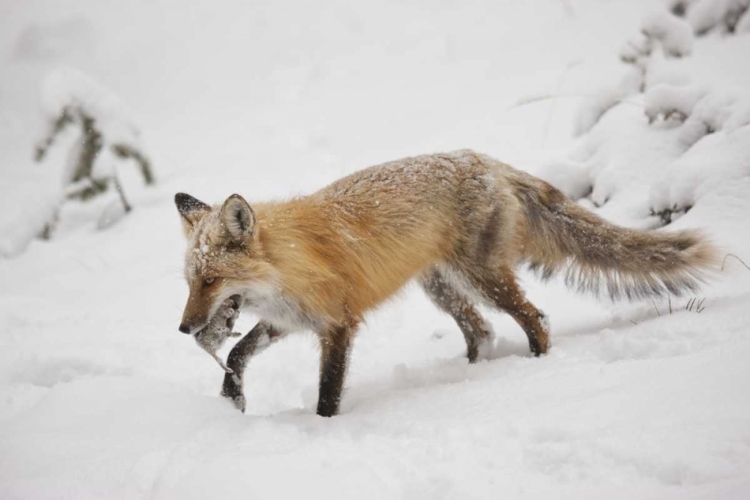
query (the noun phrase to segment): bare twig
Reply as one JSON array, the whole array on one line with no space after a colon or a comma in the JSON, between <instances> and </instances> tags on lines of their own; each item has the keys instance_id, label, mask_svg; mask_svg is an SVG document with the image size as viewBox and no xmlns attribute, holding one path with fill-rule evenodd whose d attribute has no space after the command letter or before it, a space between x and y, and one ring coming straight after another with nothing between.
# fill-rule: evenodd
<instances>
[{"instance_id":1,"label":"bare twig","mask_svg":"<svg viewBox=\"0 0 750 500\"><path fill-rule=\"evenodd\" d=\"M38 237L43 240L50 240L59 220L59 216L60 208L56 208L48 222L44 226L40 232Z\"/></svg>"},{"instance_id":2,"label":"bare twig","mask_svg":"<svg viewBox=\"0 0 750 500\"><path fill-rule=\"evenodd\" d=\"M706 298L699 299L698 297L693 297L686 303L684 307L673 307L671 299L671 295L668 298L668 314L673 314L680 311L694 312L698 313L702 312L705 308L704 303ZM656 304L652 299L652 304L659 317L662 315Z\"/></svg>"},{"instance_id":3,"label":"bare twig","mask_svg":"<svg viewBox=\"0 0 750 500\"><path fill-rule=\"evenodd\" d=\"M698 299L696 296L688 301L686 305L682 310L699 313L702 312L705 308L703 305L706 299L707 298Z\"/></svg>"},{"instance_id":4,"label":"bare twig","mask_svg":"<svg viewBox=\"0 0 750 500\"><path fill-rule=\"evenodd\" d=\"M155 182L149 159L139 150L134 146L122 143L111 144L110 148L115 155L122 159L132 158L138 165L141 171L145 184L150 185Z\"/></svg>"},{"instance_id":5,"label":"bare twig","mask_svg":"<svg viewBox=\"0 0 750 500\"><path fill-rule=\"evenodd\" d=\"M126 197L118 176L116 169L114 169L113 174L113 179L115 186L117 192L119 196L123 206L125 212L127 213L131 211L133 207L129 203Z\"/></svg>"},{"instance_id":6,"label":"bare twig","mask_svg":"<svg viewBox=\"0 0 750 500\"><path fill-rule=\"evenodd\" d=\"M729 253L727 254L726 254L723 260L721 271L724 271L727 258L731 256L732 257L738 260L743 266L749 270L750 270L750 266L747 265L741 258L734 254L730 253Z\"/></svg>"}]
</instances>

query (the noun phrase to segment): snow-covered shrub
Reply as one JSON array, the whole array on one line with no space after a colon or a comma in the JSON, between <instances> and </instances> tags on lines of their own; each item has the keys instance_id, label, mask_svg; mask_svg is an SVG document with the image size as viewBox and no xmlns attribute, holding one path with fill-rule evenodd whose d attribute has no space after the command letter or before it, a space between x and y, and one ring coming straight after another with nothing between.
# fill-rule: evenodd
<instances>
[{"instance_id":1,"label":"snow-covered shrub","mask_svg":"<svg viewBox=\"0 0 750 500\"><path fill-rule=\"evenodd\" d=\"M662 119L664 121L675 120L683 123L691 113L698 102L706 93L705 89L697 86L677 87L662 84L649 89L645 94L644 106L646 115L650 124Z\"/></svg>"},{"instance_id":2,"label":"snow-covered shrub","mask_svg":"<svg viewBox=\"0 0 750 500\"><path fill-rule=\"evenodd\" d=\"M693 43L693 35L691 27L688 23L666 11L658 11L648 16L642 21L641 30L647 41L652 45L658 42L661 46L666 54L673 57L682 57L691 54Z\"/></svg>"},{"instance_id":3,"label":"snow-covered shrub","mask_svg":"<svg viewBox=\"0 0 750 500\"><path fill-rule=\"evenodd\" d=\"M35 148L35 161L42 162L46 159L49 151L68 128L76 129L78 137L71 143L62 179L64 198L86 201L107 191L112 187L116 189L124 212L129 212L131 208L117 174L116 160L133 160L138 166L145 184L153 184L154 180L150 161L142 151L138 128L134 125L121 101L110 91L80 72L70 69L52 72L44 82L42 88L42 104L49 123L48 130ZM40 237L49 238L56 223L57 213L48 221L41 233ZM109 225L113 219L113 213L105 216L101 226Z\"/></svg>"},{"instance_id":4,"label":"snow-covered shrub","mask_svg":"<svg viewBox=\"0 0 750 500\"><path fill-rule=\"evenodd\" d=\"M662 29L679 31L674 40L686 37L685 24L673 24L663 13L643 20L643 33L620 54L622 60L643 70L645 74L642 87L623 97L621 93L596 120L587 120L591 125L566 159L548 164L539 174L571 196L610 219L625 225L648 228L669 224L698 206L700 213L720 212L719 208L704 206L722 202L720 194L750 180L750 94L744 91L750 81L743 72L718 73L706 63L713 55L737 54L738 65L746 50L746 42L737 36L706 42L700 58L670 56L664 42L675 43ZM708 3L697 0L690 2L672 2L672 12L688 15L694 9L707 8ZM726 212L737 218L747 203L741 200L726 200ZM738 3L724 2L718 19L723 19L726 9ZM602 89L602 95L612 95L612 85ZM590 103L585 103L584 110L590 116ZM657 40L664 50L655 50ZM620 85L629 80L621 76ZM693 43L704 44L700 38Z\"/></svg>"},{"instance_id":5,"label":"snow-covered shrub","mask_svg":"<svg viewBox=\"0 0 750 500\"><path fill-rule=\"evenodd\" d=\"M685 21L665 10L660 10L646 17L641 24L641 32L623 46L619 53L620 60L633 68L616 81L605 86L582 104L578 111L575 123L575 134L580 135L586 133L597 123L606 112L632 95L642 92L650 85L657 83L676 83L683 78L675 78L676 73L671 71L666 74L658 72L664 65L661 61L685 57L692 53L693 35L691 27Z\"/></svg>"},{"instance_id":6,"label":"snow-covered shrub","mask_svg":"<svg viewBox=\"0 0 750 500\"><path fill-rule=\"evenodd\" d=\"M714 90L703 97L695 106L692 112L686 121L681 132L681 139L686 145L691 146L697 142L703 136L717 132L722 130L726 122L733 113L733 107L738 99L732 94Z\"/></svg>"},{"instance_id":7,"label":"snow-covered shrub","mask_svg":"<svg viewBox=\"0 0 750 500\"><path fill-rule=\"evenodd\" d=\"M722 33L740 33L750 31L750 18L748 12L750 5L750 0L677 0L671 2L671 11L676 15L685 18L697 36L702 36L715 31Z\"/></svg>"},{"instance_id":8,"label":"snow-covered shrub","mask_svg":"<svg viewBox=\"0 0 750 500\"><path fill-rule=\"evenodd\" d=\"M699 0L667 0L667 5L669 9L672 14L678 17L684 17L690 5L694 3Z\"/></svg>"},{"instance_id":9,"label":"snow-covered shrub","mask_svg":"<svg viewBox=\"0 0 750 500\"><path fill-rule=\"evenodd\" d=\"M733 107L733 113L729 116L724 124L724 129L728 134L735 131L750 124L750 99L744 99L742 100L738 100Z\"/></svg>"},{"instance_id":10,"label":"snow-covered shrub","mask_svg":"<svg viewBox=\"0 0 750 500\"><path fill-rule=\"evenodd\" d=\"M620 52L620 58L623 62L637 66L645 69L648 60L655 52L659 51L667 57L679 58L687 56L692 53L693 37L691 26L683 20L666 11L659 10L646 17L641 24L640 34L627 42Z\"/></svg>"},{"instance_id":11,"label":"snow-covered shrub","mask_svg":"<svg viewBox=\"0 0 750 500\"><path fill-rule=\"evenodd\" d=\"M641 90L643 90L649 70L652 57L679 58L690 55L692 51L693 37L691 26L683 20L666 11L659 10L644 18L641 24L640 34L633 39L627 42L620 52L620 59L624 62L638 68L642 76Z\"/></svg>"},{"instance_id":12,"label":"snow-covered shrub","mask_svg":"<svg viewBox=\"0 0 750 500\"><path fill-rule=\"evenodd\" d=\"M703 97L695 104L688 118L680 127L676 139L686 146L686 152L667 166L663 178L652 186L649 201L652 210L656 213L677 208L689 209L705 195L721 184L750 176L750 113L750 95L737 95L733 93L715 90Z\"/></svg>"},{"instance_id":13,"label":"snow-covered shrub","mask_svg":"<svg viewBox=\"0 0 750 500\"><path fill-rule=\"evenodd\" d=\"M686 150L694 144L704 136L724 129L728 122L734 130L750 122L750 114L746 107L749 103L731 92L722 92L716 89L710 91L707 87L699 85L683 86L658 85L645 94L644 106L646 115L649 119L649 123L662 122L669 122L681 124L678 139L684 146Z\"/></svg>"},{"instance_id":14,"label":"snow-covered shrub","mask_svg":"<svg viewBox=\"0 0 750 500\"><path fill-rule=\"evenodd\" d=\"M642 71L643 79L639 91L643 92L655 86L662 84L667 84L675 86L683 86L691 84L691 75L685 69L682 63L683 59L666 57L660 50L653 53L645 63Z\"/></svg>"}]
</instances>

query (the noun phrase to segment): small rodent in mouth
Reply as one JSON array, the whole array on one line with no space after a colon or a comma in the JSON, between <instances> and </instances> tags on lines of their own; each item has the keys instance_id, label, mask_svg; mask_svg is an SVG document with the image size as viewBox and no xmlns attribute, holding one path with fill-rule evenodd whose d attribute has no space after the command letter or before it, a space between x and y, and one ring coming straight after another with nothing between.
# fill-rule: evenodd
<instances>
[{"instance_id":1,"label":"small rodent in mouth","mask_svg":"<svg viewBox=\"0 0 750 500\"><path fill-rule=\"evenodd\" d=\"M206 326L195 335L195 340L199 347L211 355L226 373L234 373L217 354L217 353L228 337L237 337L242 334L233 331L233 327L236 320L239 315L239 310L241 298L235 294L224 301Z\"/></svg>"}]
</instances>

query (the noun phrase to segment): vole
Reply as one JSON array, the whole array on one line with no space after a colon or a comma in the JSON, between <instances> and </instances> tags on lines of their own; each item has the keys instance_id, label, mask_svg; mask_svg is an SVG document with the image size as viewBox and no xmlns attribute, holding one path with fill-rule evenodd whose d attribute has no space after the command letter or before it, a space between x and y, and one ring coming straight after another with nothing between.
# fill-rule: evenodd
<instances>
[{"instance_id":1,"label":"vole","mask_svg":"<svg viewBox=\"0 0 750 500\"><path fill-rule=\"evenodd\" d=\"M211 319L206 327L195 334L195 341L201 348L211 355L226 373L234 373L216 353L222 346L227 338L241 336L241 333L233 331L233 327L236 320L239 315L240 297L235 295L225 300Z\"/></svg>"}]
</instances>

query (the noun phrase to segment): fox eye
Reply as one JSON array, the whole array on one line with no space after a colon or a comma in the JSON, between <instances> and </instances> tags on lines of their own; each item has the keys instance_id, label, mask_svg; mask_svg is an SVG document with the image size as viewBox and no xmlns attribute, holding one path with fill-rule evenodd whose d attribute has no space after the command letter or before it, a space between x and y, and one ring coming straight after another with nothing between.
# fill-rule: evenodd
<instances>
[{"instance_id":1,"label":"fox eye","mask_svg":"<svg viewBox=\"0 0 750 500\"><path fill-rule=\"evenodd\" d=\"M204 279L203 284L204 288L205 287L209 286L214 283L215 279L216 278L210 277L212 278L208 278Z\"/></svg>"}]
</instances>

